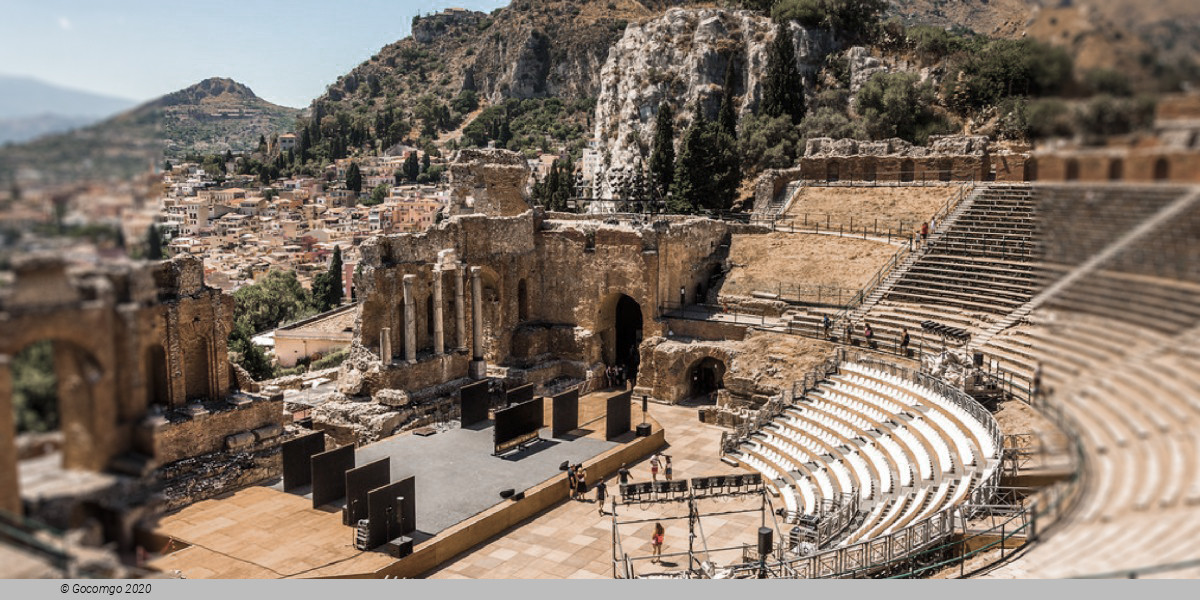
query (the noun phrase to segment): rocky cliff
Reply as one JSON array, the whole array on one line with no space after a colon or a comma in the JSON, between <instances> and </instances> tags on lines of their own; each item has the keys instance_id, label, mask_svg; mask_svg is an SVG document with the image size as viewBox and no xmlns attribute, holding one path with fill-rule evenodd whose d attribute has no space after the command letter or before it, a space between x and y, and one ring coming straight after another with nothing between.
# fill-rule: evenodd
<instances>
[{"instance_id":1,"label":"rocky cliff","mask_svg":"<svg viewBox=\"0 0 1200 600\"><path fill-rule=\"evenodd\" d=\"M692 119L691 106L699 102L709 118L715 118L725 86L732 84L741 116L754 111L760 102L769 46L775 37L775 26L769 18L755 12L712 9L680 9L676 8L655 19L630 25L609 53L599 79L599 92L594 121L594 145L602 154L603 168L618 170L641 159L646 161L653 138L655 116L660 103L666 101L675 106L678 132ZM805 29L792 22L790 30L800 71L809 85L828 54L836 50L836 42L830 32ZM725 82L726 67L731 60L735 63L734 74L736 81Z\"/></svg>"}]
</instances>

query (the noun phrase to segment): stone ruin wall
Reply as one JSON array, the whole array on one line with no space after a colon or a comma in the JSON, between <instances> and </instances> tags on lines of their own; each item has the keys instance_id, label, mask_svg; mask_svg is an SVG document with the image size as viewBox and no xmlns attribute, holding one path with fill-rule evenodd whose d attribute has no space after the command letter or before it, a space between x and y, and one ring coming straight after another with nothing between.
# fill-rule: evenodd
<instances>
[{"instance_id":1,"label":"stone ruin wall","mask_svg":"<svg viewBox=\"0 0 1200 600\"><path fill-rule=\"evenodd\" d=\"M162 480L153 472L178 461L204 456L223 461L233 439L260 428L283 425L282 401L243 393L235 406L225 401L236 387L236 375L226 356L225 341L233 319L233 298L204 285L201 260L188 256L160 262L69 270L60 258L33 256L19 259L14 266L16 280L0 297L0 490L0 509L21 511L13 431L11 358L36 340L53 341L61 423L63 468L98 472L114 468L141 478L140 483L155 488ZM208 421L206 415L225 410L240 414Z\"/></svg>"},{"instance_id":2,"label":"stone ruin wall","mask_svg":"<svg viewBox=\"0 0 1200 600\"><path fill-rule=\"evenodd\" d=\"M505 378L509 384L540 383L563 377L582 381L603 370L607 350L615 340L613 317L619 295L627 295L642 306L643 340L664 334L659 308L665 298L675 298L680 285L690 291L721 271L729 240L729 226L713 220L673 217L651 222L603 221L546 213L539 209L514 217L456 216L425 232L372 238L363 244L363 268L356 283L361 300L350 357L338 378L342 387L322 428L348 439L386 435L389 428L415 426L433 407L451 405L458 387L477 376L471 372L474 300L469 276L464 279L464 335L458 338L454 302L458 277L473 268L480 270L483 356L492 374ZM408 362L398 340L405 275L415 307L416 361ZM434 277L442 278L444 353L435 353L426 299L433 297ZM381 362L382 333L388 328L392 356Z\"/></svg>"},{"instance_id":3,"label":"stone ruin wall","mask_svg":"<svg viewBox=\"0 0 1200 600\"><path fill-rule=\"evenodd\" d=\"M459 151L450 166L451 201L449 214L482 214L496 216L512 216L521 214L530 208L526 193L529 181L529 164L516 152L494 149L465 149Z\"/></svg>"}]
</instances>

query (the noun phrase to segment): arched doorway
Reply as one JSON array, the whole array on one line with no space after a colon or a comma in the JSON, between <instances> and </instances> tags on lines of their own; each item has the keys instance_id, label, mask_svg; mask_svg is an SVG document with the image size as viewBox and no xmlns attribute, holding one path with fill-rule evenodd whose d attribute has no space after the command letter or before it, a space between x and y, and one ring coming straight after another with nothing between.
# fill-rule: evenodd
<instances>
[{"instance_id":1,"label":"arched doorway","mask_svg":"<svg viewBox=\"0 0 1200 600\"><path fill-rule=\"evenodd\" d=\"M144 362L147 405L152 406L168 407L170 403L169 385L166 354L162 344L154 344L146 348Z\"/></svg>"},{"instance_id":2,"label":"arched doorway","mask_svg":"<svg viewBox=\"0 0 1200 600\"><path fill-rule=\"evenodd\" d=\"M873 158L865 160L863 170L863 179L866 181L875 181L877 176L877 166Z\"/></svg>"},{"instance_id":3,"label":"arched doorway","mask_svg":"<svg viewBox=\"0 0 1200 600\"><path fill-rule=\"evenodd\" d=\"M1079 162L1075 159L1067 159L1065 167L1065 181L1075 181L1079 179Z\"/></svg>"},{"instance_id":4,"label":"arched doorway","mask_svg":"<svg viewBox=\"0 0 1200 600\"><path fill-rule=\"evenodd\" d=\"M837 160L831 160L827 162L826 173L826 182L837 182L840 178L840 166Z\"/></svg>"},{"instance_id":5,"label":"arched doorway","mask_svg":"<svg viewBox=\"0 0 1200 600\"><path fill-rule=\"evenodd\" d=\"M61 432L60 442L49 442L46 452L61 452L63 466L67 468L85 468L95 462L97 453L94 442L100 428L112 425L100 423L98 417L108 420L110 415L96 415L97 397L103 397L106 375L104 367L92 352L73 342L56 339L42 339L27 344L14 354L9 366L12 383L12 406L15 434Z\"/></svg>"},{"instance_id":6,"label":"arched doorway","mask_svg":"<svg viewBox=\"0 0 1200 600\"><path fill-rule=\"evenodd\" d=\"M687 378L689 388L688 397L695 401L716 404L716 392L723 387L723 379L726 369L724 363L714 357L705 357L696 362L688 369Z\"/></svg>"},{"instance_id":7,"label":"arched doorway","mask_svg":"<svg viewBox=\"0 0 1200 600\"><path fill-rule=\"evenodd\" d=\"M946 159L938 161L939 180L943 182L950 182L953 177L953 166L951 161Z\"/></svg>"},{"instance_id":8,"label":"arched doorway","mask_svg":"<svg viewBox=\"0 0 1200 600\"><path fill-rule=\"evenodd\" d=\"M1169 163L1166 158L1158 158L1154 164L1154 179L1157 181L1168 181L1170 176L1169 169Z\"/></svg>"},{"instance_id":9,"label":"arched doorway","mask_svg":"<svg viewBox=\"0 0 1200 600\"><path fill-rule=\"evenodd\" d=\"M913 160L909 159L906 159L901 162L900 169L900 182L913 182L914 178L915 164Z\"/></svg>"},{"instance_id":10,"label":"arched doorway","mask_svg":"<svg viewBox=\"0 0 1200 600\"><path fill-rule=\"evenodd\" d=\"M518 322L526 322L529 318L528 294L526 280L522 278L518 283L517 295L518 297Z\"/></svg>"},{"instance_id":11,"label":"arched doorway","mask_svg":"<svg viewBox=\"0 0 1200 600\"><path fill-rule=\"evenodd\" d=\"M598 326L602 342L602 358L607 365L623 365L634 378L640 361L637 348L643 337L643 316L640 304L628 295L618 293L609 295L601 305Z\"/></svg>"},{"instance_id":12,"label":"arched doorway","mask_svg":"<svg viewBox=\"0 0 1200 600\"><path fill-rule=\"evenodd\" d=\"M1118 181L1123 179L1124 167L1123 159L1115 158L1110 162L1108 172L1108 179L1111 181Z\"/></svg>"},{"instance_id":13,"label":"arched doorway","mask_svg":"<svg viewBox=\"0 0 1200 600\"><path fill-rule=\"evenodd\" d=\"M1036 158L1029 158L1024 165L1024 173L1023 180L1027 182L1036 181L1037 179L1037 169L1038 167Z\"/></svg>"}]
</instances>

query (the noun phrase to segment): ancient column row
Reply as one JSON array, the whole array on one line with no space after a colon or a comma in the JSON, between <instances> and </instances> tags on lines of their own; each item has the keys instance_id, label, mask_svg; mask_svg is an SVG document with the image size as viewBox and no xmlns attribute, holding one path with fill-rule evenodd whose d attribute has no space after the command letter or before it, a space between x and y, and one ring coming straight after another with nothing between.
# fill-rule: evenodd
<instances>
[{"instance_id":1,"label":"ancient column row","mask_svg":"<svg viewBox=\"0 0 1200 600\"><path fill-rule=\"evenodd\" d=\"M432 323L434 355L446 354L444 318L444 301L443 278L445 272L450 271L454 273L454 306L457 349L465 349L466 330L465 305L465 278L470 277L472 312L472 372L485 369L483 365L482 294L481 268L451 263L447 268L437 264L433 270L432 289L433 322ZM402 277L402 299L404 310L404 321L402 325L404 360L411 363L416 361L416 312L414 288L416 276L408 273ZM380 356L387 362L392 355L392 328L385 327L380 330Z\"/></svg>"}]
</instances>

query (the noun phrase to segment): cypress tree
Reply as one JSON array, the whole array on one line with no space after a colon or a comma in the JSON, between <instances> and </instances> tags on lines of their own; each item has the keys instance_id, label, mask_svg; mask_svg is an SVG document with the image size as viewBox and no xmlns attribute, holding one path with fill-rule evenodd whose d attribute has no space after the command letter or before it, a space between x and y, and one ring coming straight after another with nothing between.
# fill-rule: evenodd
<instances>
[{"instance_id":1,"label":"cypress tree","mask_svg":"<svg viewBox=\"0 0 1200 600\"><path fill-rule=\"evenodd\" d=\"M723 131L736 141L737 135L737 117L734 105L735 101L734 92L736 79L734 61L732 56L727 63L721 104L718 119L718 123Z\"/></svg>"},{"instance_id":2,"label":"cypress tree","mask_svg":"<svg viewBox=\"0 0 1200 600\"><path fill-rule=\"evenodd\" d=\"M705 190L706 180L711 174L706 172L706 154L704 146L704 132L706 125L699 103L697 103L693 120L684 134L674 170L674 176L668 201L668 210L673 213L692 214L698 212Z\"/></svg>"},{"instance_id":3,"label":"cypress tree","mask_svg":"<svg viewBox=\"0 0 1200 600\"><path fill-rule=\"evenodd\" d=\"M340 246L336 245L330 264L328 272L330 276L332 285L331 285L329 298L331 306L339 306L343 300L344 292L342 282L343 261Z\"/></svg>"},{"instance_id":4,"label":"cypress tree","mask_svg":"<svg viewBox=\"0 0 1200 600\"><path fill-rule=\"evenodd\" d=\"M351 162L346 174L346 185L348 189L356 194L361 193L362 183L362 178L360 170L356 162Z\"/></svg>"},{"instance_id":5,"label":"cypress tree","mask_svg":"<svg viewBox=\"0 0 1200 600\"><path fill-rule=\"evenodd\" d=\"M791 117L793 124L799 123L806 113L801 77L796 64L795 54L790 31L783 22L777 26L775 38L769 50L766 75L763 88L762 108L764 113L773 117L784 115Z\"/></svg>"},{"instance_id":6,"label":"cypress tree","mask_svg":"<svg viewBox=\"0 0 1200 600\"><path fill-rule=\"evenodd\" d=\"M669 104L663 102L659 108L656 120L656 126L649 166L652 190L659 199L665 197L671 189L675 174L675 160L673 112Z\"/></svg>"},{"instance_id":7,"label":"cypress tree","mask_svg":"<svg viewBox=\"0 0 1200 600\"><path fill-rule=\"evenodd\" d=\"M415 181L420 172L419 162L415 151L408 154L403 165L403 169L408 180L411 181Z\"/></svg>"},{"instance_id":8,"label":"cypress tree","mask_svg":"<svg viewBox=\"0 0 1200 600\"><path fill-rule=\"evenodd\" d=\"M159 260L164 259L162 247L162 239L157 227L152 223L147 231L147 247L146 258L149 260Z\"/></svg>"}]
</instances>

